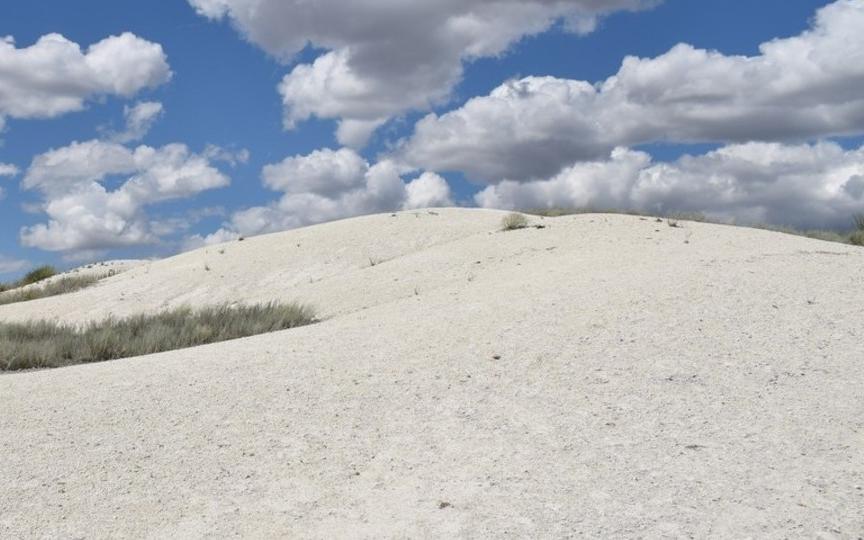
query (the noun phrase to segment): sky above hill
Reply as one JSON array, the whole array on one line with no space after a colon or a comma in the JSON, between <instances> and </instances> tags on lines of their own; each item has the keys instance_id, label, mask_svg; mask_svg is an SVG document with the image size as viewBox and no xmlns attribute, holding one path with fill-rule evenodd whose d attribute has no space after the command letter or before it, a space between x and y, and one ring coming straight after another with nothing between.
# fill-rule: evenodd
<instances>
[{"instance_id":1,"label":"sky above hill","mask_svg":"<svg viewBox=\"0 0 864 540\"><path fill-rule=\"evenodd\" d=\"M175 0L164 2L39 0L0 3L0 279L10 279L39 263L67 266L98 259L161 256L230 239L375 212L449 205L510 209L550 207L631 208L654 212L700 212L717 219L812 228L847 228L864 205L864 0L699 0Z\"/></svg>"}]
</instances>

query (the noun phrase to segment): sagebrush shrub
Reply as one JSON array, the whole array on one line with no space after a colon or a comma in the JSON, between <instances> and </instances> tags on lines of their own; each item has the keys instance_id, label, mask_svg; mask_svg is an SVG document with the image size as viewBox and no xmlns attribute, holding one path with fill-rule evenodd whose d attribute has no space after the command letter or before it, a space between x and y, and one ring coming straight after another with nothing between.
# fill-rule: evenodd
<instances>
[{"instance_id":1,"label":"sagebrush shrub","mask_svg":"<svg viewBox=\"0 0 864 540\"><path fill-rule=\"evenodd\" d=\"M528 224L527 218L522 214L518 213L512 213L505 216L502 220L502 230L507 231L522 229L526 228Z\"/></svg>"}]
</instances>

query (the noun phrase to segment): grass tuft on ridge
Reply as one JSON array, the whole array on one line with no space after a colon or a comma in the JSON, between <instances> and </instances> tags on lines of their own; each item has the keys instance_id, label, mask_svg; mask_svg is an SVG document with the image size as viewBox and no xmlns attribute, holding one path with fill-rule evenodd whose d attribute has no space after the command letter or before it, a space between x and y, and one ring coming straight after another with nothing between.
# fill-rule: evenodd
<instances>
[{"instance_id":1,"label":"grass tuft on ridge","mask_svg":"<svg viewBox=\"0 0 864 540\"><path fill-rule=\"evenodd\" d=\"M317 321L311 308L298 304L272 303L234 307L223 305L200 309L180 308L154 315L138 315L124 319L109 319L88 324L80 328L43 321L23 323L0 323L0 371L58 367L138 356L208 344L311 324Z\"/></svg>"}]
</instances>

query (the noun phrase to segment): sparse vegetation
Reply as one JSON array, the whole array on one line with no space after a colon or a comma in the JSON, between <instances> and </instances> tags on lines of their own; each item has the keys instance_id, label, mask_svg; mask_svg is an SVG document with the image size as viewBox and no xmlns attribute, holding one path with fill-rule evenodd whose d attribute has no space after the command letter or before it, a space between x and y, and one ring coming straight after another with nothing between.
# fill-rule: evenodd
<instances>
[{"instance_id":1,"label":"sparse vegetation","mask_svg":"<svg viewBox=\"0 0 864 540\"><path fill-rule=\"evenodd\" d=\"M852 234L843 234L836 231L812 229L813 230L801 230L790 227L784 227L761 224L751 226L754 228L798 236L802 236L808 238L838 243L848 244L852 243L851 238Z\"/></svg>"},{"instance_id":2,"label":"sparse vegetation","mask_svg":"<svg viewBox=\"0 0 864 540\"><path fill-rule=\"evenodd\" d=\"M518 213L510 213L502 219L502 230L509 231L527 228L528 226L528 221L524 214Z\"/></svg>"},{"instance_id":3,"label":"sparse vegetation","mask_svg":"<svg viewBox=\"0 0 864 540\"><path fill-rule=\"evenodd\" d=\"M73 276L63 277L57 280L38 287L26 287L21 286L4 292L0 292L0 305L22 302L53 296L70 293L90 286L107 276L91 275L84 275L80 276Z\"/></svg>"},{"instance_id":4,"label":"sparse vegetation","mask_svg":"<svg viewBox=\"0 0 864 540\"><path fill-rule=\"evenodd\" d=\"M46 265L44 266L40 266L29 272L22 278L16 282L10 283L0 283L0 293L10 290L37 283L58 274L55 268L51 266Z\"/></svg>"},{"instance_id":5,"label":"sparse vegetation","mask_svg":"<svg viewBox=\"0 0 864 540\"><path fill-rule=\"evenodd\" d=\"M19 282L19 286L24 286L37 283L54 276L58 273L53 266L44 265L35 269L26 274L23 279Z\"/></svg>"},{"instance_id":6,"label":"sparse vegetation","mask_svg":"<svg viewBox=\"0 0 864 540\"><path fill-rule=\"evenodd\" d=\"M855 229L848 237L850 243L857 246L864 246L864 213L860 213L853 216L853 221Z\"/></svg>"},{"instance_id":7,"label":"sparse vegetation","mask_svg":"<svg viewBox=\"0 0 864 540\"><path fill-rule=\"evenodd\" d=\"M864 246L864 213L853 216L855 228L852 232L846 233L828 230L800 230L795 228L763 224L747 225L737 225L741 226L766 230L831 242ZM528 214L549 217L595 213L617 214L649 217L657 216L655 214L633 209L558 208L557 208L541 209L524 210ZM713 220L698 212L674 212L658 216L656 222L662 222L664 217L671 228L681 228L681 221L690 221L730 225L737 224Z\"/></svg>"},{"instance_id":8,"label":"sparse vegetation","mask_svg":"<svg viewBox=\"0 0 864 540\"><path fill-rule=\"evenodd\" d=\"M582 208L564 208L557 207L545 209L534 209L524 210L524 213L534 215L545 217L557 217L569 215L590 214L613 214L628 215L646 217L660 217L678 221L709 222L708 218L704 214L697 212L673 212L660 215L650 212L633 209L615 209L586 207Z\"/></svg>"},{"instance_id":9,"label":"sparse vegetation","mask_svg":"<svg viewBox=\"0 0 864 540\"><path fill-rule=\"evenodd\" d=\"M0 370L10 371L37 368L48 368L103 361L173 350L244 337L306 325L316 322L313 311L308 307L296 304L269 303L264 305L232 307L224 305L194 311L188 308L181 308L155 315L139 315L124 319L113 319L92 323L80 328L43 321L26 323L0 323Z\"/></svg>"},{"instance_id":10,"label":"sparse vegetation","mask_svg":"<svg viewBox=\"0 0 864 540\"><path fill-rule=\"evenodd\" d=\"M698 212L674 212L666 214L667 219L672 219L678 221L705 222L708 222L708 218L702 213Z\"/></svg>"}]
</instances>

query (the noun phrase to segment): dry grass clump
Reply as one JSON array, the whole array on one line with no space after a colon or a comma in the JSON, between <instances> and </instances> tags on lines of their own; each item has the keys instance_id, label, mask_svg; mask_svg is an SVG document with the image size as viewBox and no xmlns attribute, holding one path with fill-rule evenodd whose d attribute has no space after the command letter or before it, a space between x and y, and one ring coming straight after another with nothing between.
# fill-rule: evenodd
<instances>
[{"instance_id":1,"label":"dry grass clump","mask_svg":"<svg viewBox=\"0 0 864 540\"><path fill-rule=\"evenodd\" d=\"M188 308L181 308L154 315L139 315L124 319L110 319L89 324L81 328L44 321L25 323L0 323L0 371L58 367L117 359L191 347L291 328L317 322L311 308L297 304L268 303L262 305L233 307L222 305L194 311Z\"/></svg>"},{"instance_id":2,"label":"dry grass clump","mask_svg":"<svg viewBox=\"0 0 864 540\"><path fill-rule=\"evenodd\" d=\"M509 231L527 228L528 226L528 220L522 213L510 213L502 219L502 230Z\"/></svg>"},{"instance_id":3,"label":"dry grass clump","mask_svg":"<svg viewBox=\"0 0 864 540\"><path fill-rule=\"evenodd\" d=\"M864 213L860 214L853 215L853 220L856 230L849 235L849 240L851 244L859 246L864 246Z\"/></svg>"},{"instance_id":4,"label":"dry grass clump","mask_svg":"<svg viewBox=\"0 0 864 540\"><path fill-rule=\"evenodd\" d=\"M18 288L0 292L0 305L22 302L69 293L91 286L106 276L91 275L87 276L73 276L63 277L57 280L39 287Z\"/></svg>"}]
</instances>

